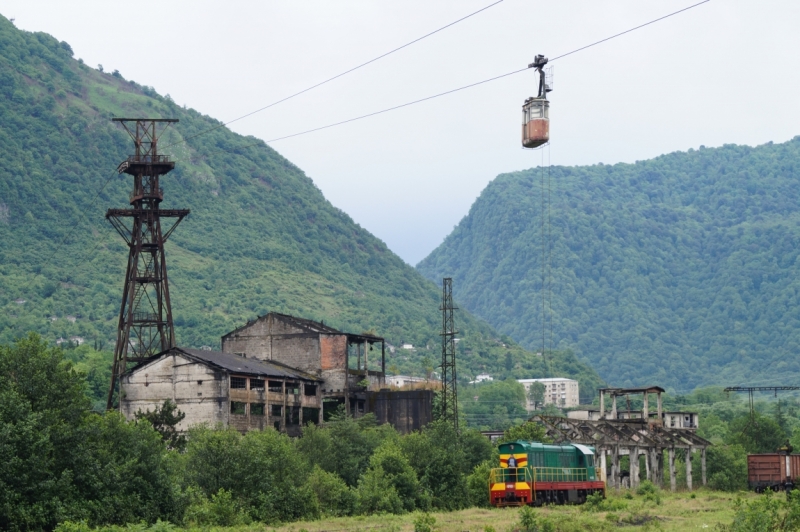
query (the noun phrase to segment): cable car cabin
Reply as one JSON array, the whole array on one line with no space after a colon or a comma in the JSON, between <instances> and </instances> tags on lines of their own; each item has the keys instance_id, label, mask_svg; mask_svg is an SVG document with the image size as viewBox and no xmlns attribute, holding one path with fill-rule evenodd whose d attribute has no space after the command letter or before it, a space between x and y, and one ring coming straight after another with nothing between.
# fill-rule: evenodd
<instances>
[{"instance_id":1,"label":"cable car cabin","mask_svg":"<svg viewBox=\"0 0 800 532\"><path fill-rule=\"evenodd\" d=\"M524 148L535 148L541 146L549 141L549 101L543 98L530 98L524 102L522 109L522 143Z\"/></svg>"},{"instance_id":2,"label":"cable car cabin","mask_svg":"<svg viewBox=\"0 0 800 532\"><path fill-rule=\"evenodd\" d=\"M545 144L549 141L549 103L546 96L552 89L546 81L546 77L543 68L549 60L542 55L537 55L534 62L530 64L528 68L535 68L539 75L538 96L526 99L522 108L523 115L522 124L522 143L524 148L535 148Z\"/></svg>"}]
</instances>

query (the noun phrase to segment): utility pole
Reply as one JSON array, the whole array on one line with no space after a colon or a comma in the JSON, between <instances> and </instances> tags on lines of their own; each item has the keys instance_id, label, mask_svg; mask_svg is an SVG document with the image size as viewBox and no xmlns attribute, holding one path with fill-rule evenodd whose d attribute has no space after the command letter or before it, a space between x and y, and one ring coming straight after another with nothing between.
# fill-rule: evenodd
<instances>
[{"instance_id":1,"label":"utility pole","mask_svg":"<svg viewBox=\"0 0 800 532\"><path fill-rule=\"evenodd\" d=\"M441 370L442 390L441 401L442 409L441 416L443 420L453 424L454 429L458 432L458 414L456 368L455 339L456 332L454 324L454 310L452 294L452 278L443 278L442 305L440 309L442 311L442 357Z\"/></svg>"},{"instance_id":2,"label":"utility pole","mask_svg":"<svg viewBox=\"0 0 800 532\"><path fill-rule=\"evenodd\" d=\"M120 308L112 372L107 401L107 409L114 408L114 397L121 376L126 370L128 362L139 362L151 356L175 346L174 330L164 249L164 243L183 218L191 212L186 209L161 210L159 206L163 198L163 189L160 185L160 177L173 169L175 165L167 156L158 154L158 127L167 128L178 119L114 118L113 121L121 123L134 141L136 151L118 166L119 174L125 173L133 176L133 189L129 196L131 209L108 209L106 217L130 248ZM162 228L162 219L175 219L166 229Z\"/></svg>"}]
</instances>

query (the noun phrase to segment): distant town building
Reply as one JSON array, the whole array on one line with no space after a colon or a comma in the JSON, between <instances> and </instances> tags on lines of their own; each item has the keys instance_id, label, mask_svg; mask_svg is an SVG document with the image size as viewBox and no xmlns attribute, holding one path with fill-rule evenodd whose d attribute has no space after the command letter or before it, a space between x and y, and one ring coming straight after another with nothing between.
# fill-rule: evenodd
<instances>
[{"instance_id":1,"label":"distant town building","mask_svg":"<svg viewBox=\"0 0 800 532\"><path fill-rule=\"evenodd\" d=\"M71 336L69 339L72 343L78 346L82 345L85 341L86 340L82 337L78 336Z\"/></svg>"},{"instance_id":2,"label":"distant town building","mask_svg":"<svg viewBox=\"0 0 800 532\"><path fill-rule=\"evenodd\" d=\"M470 384L475 384L486 381L493 381L493 377L491 375L487 374L480 374L475 377L475 380L471 381L470 380Z\"/></svg>"},{"instance_id":3,"label":"distant town building","mask_svg":"<svg viewBox=\"0 0 800 532\"><path fill-rule=\"evenodd\" d=\"M561 408L569 408L579 406L579 385L576 380L565 378L540 378L538 379L518 379L518 382L522 384L525 388L526 394L526 408L529 412L535 410L535 406L529 395L530 386L534 383L540 383L545 386L544 401L544 405L552 404Z\"/></svg>"},{"instance_id":4,"label":"distant town building","mask_svg":"<svg viewBox=\"0 0 800 532\"><path fill-rule=\"evenodd\" d=\"M411 350L415 349L414 348L414 346L412 344L408 343L403 343L401 346L402 349Z\"/></svg>"},{"instance_id":5,"label":"distant town building","mask_svg":"<svg viewBox=\"0 0 800 532\"><path fill-rule=\"evenodd\" d=\"M697 429L699 425L699 415L695 412L662 412L662 426L672 429ZM602 419L599 409L580 409L567 412L567 417L572 419L595 421ZM631 411L625 410L621 410L616 413L616 420L635 420L642 419L643 413L641 410ZM611 420L611 416L607 413L606 418Z\"/></svg>"},{"instance_id":6,"label":"distant town building","mask_svg":"<svg viewBox=\"0 0 800 532\"><path fill-rule=\"evenodd\" d=\"M417 383L425 383L429 380L422 377L416 377L400 375L394 376L387 376L385 380L387 385L392 386L401 387L412 384Z\"/></svg>"}]
</instances>

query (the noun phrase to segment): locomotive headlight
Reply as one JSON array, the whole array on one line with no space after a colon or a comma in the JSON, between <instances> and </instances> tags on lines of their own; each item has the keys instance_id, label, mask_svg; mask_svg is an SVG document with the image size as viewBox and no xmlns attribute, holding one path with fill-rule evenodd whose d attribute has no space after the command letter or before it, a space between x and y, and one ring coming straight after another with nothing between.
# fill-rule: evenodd
<instances>
[{"instance_id":1,"label":"locomotive headlight","mask_svg":"<svg viewBox=\"0 0 800 532\"><path fill-rule=\"evenodd\" d=\"M507 484L506 485L506 489L509 490L513 490L515 486L513 483L509 483Z\"/></svg>"}]
</instances>

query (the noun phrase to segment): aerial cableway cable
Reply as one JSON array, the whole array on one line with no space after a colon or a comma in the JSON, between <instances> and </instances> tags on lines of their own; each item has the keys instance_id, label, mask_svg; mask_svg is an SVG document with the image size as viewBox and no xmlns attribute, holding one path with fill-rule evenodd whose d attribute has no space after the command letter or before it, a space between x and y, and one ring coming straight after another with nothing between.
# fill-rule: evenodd
<instances>
[{"instance_id":1,"label":"aerial cableway cable","mask_svg":"<svg viewBox=\"0 0 800 532\"><path fill-rule=\"evenodd\" d=\"M530 69L526 67L520 69L483 80L430 96L346 120L269 140L248 144L233 148L206 149L206 153L211 152L223 151L233 153L246 148L264 146L265 144L303 135L360 120L427 101L517 74ZM499 0L481 9L393 50L349 70L281 100L228 122L200 132L169 145L166 148L184 143L189 140L261 111L306 92L393 53L481 12L504 1ZM560 59L671 17L711 1L703 0L694 4L658 18L552 58L550 62ZM50 258L45 262L50 262L70 237L72 232L59 244ZM103 184L92 202L95 202L115 173ZM201 157L189 157L189 159L196 159ZM99 246L96 242L95 249ZM83 215L85 220L85 211Z\"/></svg>"},{"instance_id":2,"label":"aerial cableway cable","mask_svg":"<svg viewBox=\"0 0 800 532\"><path fill-rule=\"evenodd\" d=\"M222 148L206 151L211 152L219 151L234 152L238 150L254 147L304 135L372 117L451 94L511 76L529 70L531 66L526 67L433 95L355 117L295 133L274 138L264 141L263 140L233 148ZM707 3L712 0L702 0L702 1L605 38L583 46L555 57L549 60L551 62L571 55L624 35L653 24ZM200 135L199 133L169 146L175 145ZM221 127L226 124L216 126Z\"/></svg>"},{"instance_id":3,"label":"aerial cableway cable","mask_svg":"<svg viewBox=\"0 0 800 532\"><path fill-rule=\"evenodd\" d=\"M180 141L166 146L164 149L186 142L191 139L195 138L243 119L275 106L319 87L355 71L370 64L388 56L452 26L484 11L504 1L505 0L498 0L486 6L437 29L389 51L327 79L258 109L226 122L187 137Z\"/></svg>"}]
</instances>

